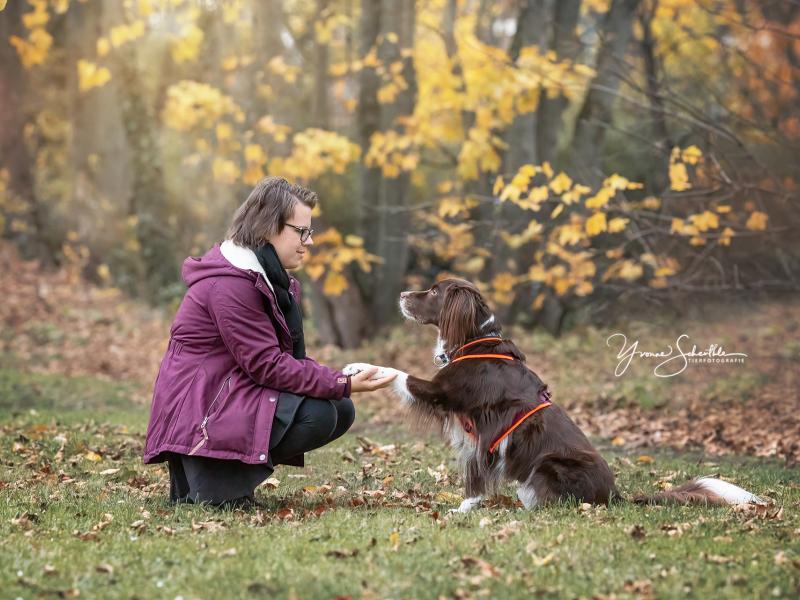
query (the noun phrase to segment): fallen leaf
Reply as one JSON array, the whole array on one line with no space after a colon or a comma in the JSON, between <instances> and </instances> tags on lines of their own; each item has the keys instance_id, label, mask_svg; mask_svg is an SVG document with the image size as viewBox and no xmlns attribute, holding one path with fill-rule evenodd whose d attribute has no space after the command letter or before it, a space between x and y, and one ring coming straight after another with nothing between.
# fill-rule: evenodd
<instances>
[{"instance_id":1,"label":"fallen leaf","mask_svg":"<svg viewBox=\"0 0 800 600\"><path fill-rule=\"evenodd\" d=\"M646 531L643 525L639 524L635 524L626 530L629 535L636 540L640 540L646 538Z\"/></svg>"},{"instance_id":2,"label":"fallen leaf","mask_svg":"<svg viewBox=\"0 0 800 600\"><path fill-rule=\"evenodd\" d=\"M38 517L35 513L31 513L27 512L24 512L18 517L10 519L10 524L18 526L23 529L28 530L32 528L34 523L38 521Z\"/></svg>"},{"instance_id":3,"label":"fallen leaf","mask_svg":"<svg viewBox=\"0 0 800 600\"><path fill-rule=\"evenodd\" d=\"M293 509L289 508L282 508L275 512L276 518L283 520L290 520L294 519L294 513Z\"/></svg>"},{"instance_id":4,"label":"fallen leaf","mask_svg":"<svg viewBox=\"0 0 800 600\"><path fill-rule=\"evenodd\" d=\"M141 520L137 520L130 524L130 527L139 533L141 533L145 531L147 527L147 522L143 519L139 519Z\"/></svg>"},{"instance_id":5,"label":"fallen leaf","mask_svg":"<svg viewBox=\"0 0 800 600\"><path fill-rule=\"evenodd\" d=\"M113 574L114 570L113 566L107 563L101 563L96 566L95 571L109 574Z\"/></svg>"},{"instance_id":6,"label":"fallen leaf","mask_svg":"<svg viewBox=\"0 0 800 600\"><path fill-rule=\"evenodd\" d=\"M226 525L218 521L213 520L196 522L192 519L192 531L199 531L203 530L212 532L226 529Z\"/></svg>"},{"instance_id":7,"label":"fallen leaf","mask_svg":"<svg viewBox=\"0 0 800 600\"><path fill-rule=\"evenodd\" d=\"M555 558L554 554L550 553L543 557L532 556L531 559L535 567L541 567L546 566L554 562Z\"/></svg>"},{"instance_id":8,"label":"fallen leaf","mask_svg":"<svg viewBox=\"0 0 800 600\"><path fill-rule=\"evenodd\" d=\"M731 557L724 556L704 553L700 553L701 558L705 560L710 563L717 564L724 564L735 561L735 559Z\"/></svg>"},{"instance_id":9,"label":"fallen leaf","mask_svg":"<svg viewBox=\"0 0 800 600\"><path fill-rule=\"evenodd\" d=\"M502 528L493 535L493 538L499 541L505 540L512 535L518 532L523 526L523 522L514 520L508 523Z\"/></svg>"},{"instance_id":10,"label":"fallen leaf","mask_svg":"<svg viewBox=\"0 0 800 600\"><path fill-rule=\"evenodd\" d=\"M360 551L357 549L349 550L343 549L334 549L326 553L326 556L337 558L349 558L356 557Z\"/></svg>"},{"instance_id":11,"label":"fallen leaf","mask_svg":"<svg viewBox=\"0 0 800 600\"><path fill-rule=\"evenodd\" d=\"M483 576L488 577L496 577L501 574L498 569L483 559L473 556L461 556L461 562L468 567L477 567Z\"/></svg>"},{"instance_id":12,"label":"fallen leaf","mask_svg":"<svg viewBox=\"0 0 800 600\"><path fill-rule=\"evenodd\" d=\"M434 498L437 502L450 504L459 503L463 500L463 497L460 495L445 491L441 491L436 494Z\"/></svg>"},{"instance_id":13,"label":"fallen leaf","mask_svg":"<svg viewBox=\"0 0 800 600\"><path fill-rule=\"evenodd\" d=\"M652 592L652 582L647 579L642 580L627 580L624 584L624 590L634 594L639 598L649 598L653 597Z\"/></svg>"},{"instance_id":14,"label":"fallen leaf","mask_svg":"<svg viewBox=\"0 0 800 600\"><path fill-rule=\"evenodd\" d=\"M103 457L99 454L93 451L86 451L83 456L88 460L92 462L97 462L102 461Z\"/></svg>"}]
</instances>

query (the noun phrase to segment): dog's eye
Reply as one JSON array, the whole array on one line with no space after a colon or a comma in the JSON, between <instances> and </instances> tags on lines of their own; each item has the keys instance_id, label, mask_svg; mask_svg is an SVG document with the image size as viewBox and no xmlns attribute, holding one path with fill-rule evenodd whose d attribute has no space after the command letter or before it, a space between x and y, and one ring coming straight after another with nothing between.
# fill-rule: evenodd
<instances>
[{"instance_id":1,"label":"dog's eye","mask_svg":"<svg viewBox=\"0 0 800 600\"><path fill-rule=\"evenodd\" d=\"M438 294L438 291L434 288L433 287L430 291L431 295L435 295L434 296Z\"/></svg>"}]
</instances>

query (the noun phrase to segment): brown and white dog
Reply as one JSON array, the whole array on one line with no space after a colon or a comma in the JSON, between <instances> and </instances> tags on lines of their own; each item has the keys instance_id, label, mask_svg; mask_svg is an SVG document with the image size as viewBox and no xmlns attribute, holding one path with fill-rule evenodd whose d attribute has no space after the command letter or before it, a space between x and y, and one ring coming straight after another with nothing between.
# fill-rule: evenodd
<instances>
[{"instance_id":1,"label":"brown and white dog","mask_svg":"<svg viewBox=\"0 0 800 600\"><path fill-rule=\"evenodd\" d=\"M466 512L479 504L484 496L495 492L499 484L506 480L517 481L518 497L526 508L569 498L594 504L606 504L621 497L608 464L563 409L552 401L547 386L525 363L525 357L512 341L504 338L491 310L476 287L463 279L444 279L425 291L409 291L401 293L400 308L406 318L439 327L439 342L434 353L434 362L442 369L429 381L399 372L394 384L395 390L420 420L437 423L458 453L466 488L465 498L457 511ZM756 496L732 484L713 478L701 478L654 496L635 498L640 503L691 503L732 504L759 501ZM362 362L346 366L346 373L353 374L370 366ZM382 376L393 369L381 369L376 376Z\"/></svg>"}]
</instances>

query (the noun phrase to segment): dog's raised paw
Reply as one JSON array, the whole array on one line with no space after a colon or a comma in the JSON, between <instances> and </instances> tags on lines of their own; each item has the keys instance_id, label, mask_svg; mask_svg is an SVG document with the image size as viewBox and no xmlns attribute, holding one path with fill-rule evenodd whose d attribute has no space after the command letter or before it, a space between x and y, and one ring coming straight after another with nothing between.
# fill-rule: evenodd
<instances>
[{"instance_id":1,"label":"dog's raised paw","mask_svg":"<svg viewBox=\"0 0 800 600\"><path fill-rule=\"evenodd\" d=\"M376 373L370 378L373 380L381 379L390 375L395 372L395 370L387 367L377 367L374 365L367 363L350 363L343 368L342 371L345 376L351 376L370 369L377 368Z\"/></svg>"},{"instance_id":2,"label":"dog's raised paw","mask_svg":"<svg viewBox=\"0 0 800 600\"><path fill-rule=\"evenodd\" d=\"M350 376L355 375L361 372L373 367L373 365L366 363L351 363L342 368L342 373L346 376Z\"/></svg>"}]
</instances>

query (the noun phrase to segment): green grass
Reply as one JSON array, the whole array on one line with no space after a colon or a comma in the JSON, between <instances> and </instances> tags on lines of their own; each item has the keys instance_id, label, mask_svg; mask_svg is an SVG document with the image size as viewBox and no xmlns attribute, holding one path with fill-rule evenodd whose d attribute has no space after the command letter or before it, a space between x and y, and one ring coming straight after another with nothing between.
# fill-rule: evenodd
<instances>
[{"instance_id":1,"label":"green grass","mask_svg":"<svg viewBox=\"0 0 800 600\"><path fill-rule=\"evenodd\" d=\"M438 440L410 434L399 424L376 431L357 424L358 432L308 455L306 469L279 468L274 475L280 482L276 489L259 488L258 495L270 508L251 512L168 505L166 469L142 466L140 457L147 412L127 402L125 384L26 375L0 370L0 462L0 589L4 598L59 597L118 598L392 598L486 597L496 598L634 596L722 598L795 597L800 593L800 475L777 462L743 458L712 459L696 455L666 453L640 458L640 452L603 449L625 494L655 490L660 481L678 482L699 474L720 474L777 502L760 516L724 508L616 506L584 510L571 503L530 511L515 506L512 489L468 515L447 514L460 500L461 491L450 454Z\"/></svg>"}]
</instances>

